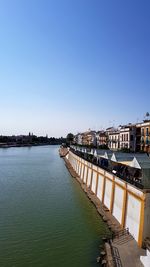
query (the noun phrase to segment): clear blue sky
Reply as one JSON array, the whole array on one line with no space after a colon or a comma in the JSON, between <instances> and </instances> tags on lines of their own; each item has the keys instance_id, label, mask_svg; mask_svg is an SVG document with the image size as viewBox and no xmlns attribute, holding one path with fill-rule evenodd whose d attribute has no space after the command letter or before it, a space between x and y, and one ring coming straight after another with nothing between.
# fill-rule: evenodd
<instances>
[{"instance_id":1,"label":"clear blue sky","mask_svg":"<svg viewBox=\"0 0 150 267\"><path fill-rule=\"evenodd\" d=\"M97 130L103 127L107 127L112 124L118 125L122 123L135 122L142 119L146 111L150 111L150 0L144 0L19 0L0 0L0 134L26 134L30 131L38 135L65 136L69 131L74 133L92 128Z\"/></svg>"}]
</instances>

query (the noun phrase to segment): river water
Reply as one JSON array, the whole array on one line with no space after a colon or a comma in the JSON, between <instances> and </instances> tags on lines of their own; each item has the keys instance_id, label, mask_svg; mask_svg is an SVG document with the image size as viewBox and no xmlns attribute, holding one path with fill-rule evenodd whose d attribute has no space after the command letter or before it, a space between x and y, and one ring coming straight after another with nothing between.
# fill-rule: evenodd
<instances>
[{"instance_id":1,"label":"river water","mask_svg":"<svg viewBox=\"0 0 150 267\"><path fill-rule=\"evenodd\" d=\"M97 266L96 259L99 253L99 246L102 242L102 237L109 233L108 229L97 213L95 208L88 199L78 183L75 179L71 177L66 168L63 159L59 158L58 150L58 146L44 146L42 147L32 147L0 149L0 266L3 267L91 267Z\"/></svg>"}]
</instances>

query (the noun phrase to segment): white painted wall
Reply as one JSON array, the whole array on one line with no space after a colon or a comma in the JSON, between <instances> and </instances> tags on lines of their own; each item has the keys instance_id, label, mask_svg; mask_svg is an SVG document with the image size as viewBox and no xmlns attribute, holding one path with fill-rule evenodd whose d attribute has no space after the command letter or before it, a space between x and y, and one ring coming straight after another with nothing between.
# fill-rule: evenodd
<instances>
[{"instance_id":1,"label":"white painted wall","mask_svg":"<svg viewBox=\"0 0 150 267\"><path fill-rule=\"evenodd\" d=\"M78 173L79 163L77 160L76 172Z\"/></svg>"},{"instance_id":2,"label":"white painted wall","mask_svg":"<svg viewBox=\"0 0 150 267\"><path fill-rule=\"evenodd\" d=\"M113 174L110 173L105 171L105 176L111 179L112 181L113 179Z\"/></svg>"},{"instance_id":3,"label":"white painted wall","mask_svg":"<svg viewBox=\"0 0 150 267\"><path fill-rule=\"evenodd\" d=\"M81 169L81 161L79 164L78 175L80 175Z\"/></svg>"},{"instance_id":4,"label":"white painted wall","mask_svg":"<svg viewBox=\"0 0 150 267\"><path fill-rule=\"evenodd\" d=\"M79 174L79 170L80 162L78 162L77 173L78 174Z\"/></svg>"},{"instance_id":5,"label":"white painted wall","mask_svg":"<svg viewBox=\"0 0 150 267\"><path fill-rule=\"evenodd\" d=\"M92 177L93 176L92 180L92 184L91 189L95 194L96 190L96 186L97 178L97 174L94 170L93 173Z\"/></svg>"},{"instance_id":6,"label":"white painted wall","mask_svg":"<svg viewBox=\"0 0 150 267\"><path fill-rule=\"evenodd\" d=\"M147 255L145 256L140 256L140 259L144 267L150 267L150 252L148 249L146 252Z\"/></svg>"},{"instance_id":7,"label":"white painted wall","mask_svg":"<svg viewBox=\"0 0 150 267\"><path fill-rule=\"evenodd\" d=\"M127 184L127 189L128 189L134 193L138 196L142 196L141 197L143 196L143 191L137 188L136 188L133 186L129 184Z\"/></svg>"},{"instance_id":8,"label":"white painted wall","mask_svg":"<svg viewBox=\"0 0 150 267\"><path fill-rule=\"evenodd\" d=\"M126 210L126 214L125 227L128 227L130 232L134 237L138 241L141 207L141 201L128 192ZM73 154L69 152L68 159L77 173L81 176L86 184L87 171L88 173L87 186L90 186L91 180L92 169L89 168L89 166L93 167L93 164L88 163L84 161L86 165L83 173L84 168L84 164L81 170L81 162L75 160L81 158L77 157L75 159ZM123 198L124 191L119 185L115 185L114 197L113 212L114 217L121 223L122 216ZM143 236L144 238L150 235L150 194L149 192L146 196L144 216L144 231ZM112 190L112 182L106 178L105 190L104 199L104 203L107 208L110 209ZM100 201L102 201L104 176L103 175L104 171L99 168L97 169L102 173L98 175L98 181L97 196ZM144 193L140 190L129 184L127 184L127 189L139 197L143 197ZM93 176L91 189L95 194L96 190L96 184L97 176L96 167L94 166ZM115 177L115 181L119 184L123 186L125 185L125 182L121 180L117 177ZM108 175L110 179L113 179L113 175L106 173L107 177Z\"/></svg>"},{"instance_id":9,"label":"white painted wall","mask_svg":"<svg viewBox=\"0 0 150 267\"><path fill-rule=\"evenodd\" d=\"M109 210L110 208L111 195L112 189L112 182L107 179L106 180L105 188L104 203L105 205Z\"/></svg>"},{"instance_id":10,"label":"white painted wall","mask_svg":"<svg viewBox=\"0 0 150 267\"><path fill-rule=\"evenodd\" d=\"M87 166L85 166L84 177L83 181L85 182L83 183L86 183L87 171Z\"/></svg>"},{"instance_id":11,"label":"white painted wall","mask_svg":"<svg viewBox=\"0 0 150 267\"><path fill-rule=\"evenodd\" d=\"M120 179L115 176L115 181L119 184L125 187L126 183Z\"/></svg>"},{"instance_id":12,"label":"white painted wall","mask_svg":"<svg viewBox=\"0 0 150 267\"><path fill-rule=\"evenodd\" d=\"M81 178L83 180L84 169L84 165L82 165Z\"/></svg>"},{"instance_id":13,"label":"white painted wall","mask_svg":"<svg viewBox=\"0 0 150 267\"><path fill-rule=\"evenodd\" d=\"M129 228L129 232L133 235L136 241L138 241L139 229L140 219L141 203L140 201L130 194L128 194L127 201L127 205L126 218L125 227L127 227Z\"/></svg>"},{"instance_id":14,"label":"white painted wall","mask_svg":"<svg viewBox=\"0 0 150 267\"><path fill-rule=\"evenodd\" d=\"M90 186L91 180L91 174L92 170L89 168L88 173L87 186Z\"/></svg>"},{"instance_id":15,"label":"white painted wall","mask_svg":"<svg viewBox=\"0 0 150 267\"><path fill-rule=\"evenodd\" d=\"M74 170L76 170L76 159L74 159Z\"/></svg>"},{"instance_id":16,"label":"white painted wall","mask_svg":"<svg viewBox=\"0 0 150 267\"><path fill-rule=\"evenodd\" d=\"M144 211L144 232L143 230L144 240L146 237L150 237L150 193L147 193L146 196Z\"/></svg>"},{"instance_id":17,"label":"white painted wall","mask_svg":"<svg viewBox=\"0 0 150 267\"><path fill-rule=\"evenodd\" d=\"M76 159L75 170L77 173L78 162Z\"/></svg>"},{"instance_id":18,"label":"white painted wall","mask_svg":"<svg viewBox=\"0 0 150 267\"><path fill-rule=\"evenodd\" d=\"M74 158L72 158L72 166L74 170Z\"/></svg>"},{"instance_id":19,"label":"white painted wall","mask_svg":"<svg viewBox=\"0 0 150 267\"><path fill-rule=\"evenodd\" d=\"M81 165L81 170L79 175L81 180L82 171L83 173L83 167L85 166Z\"/></svg>"},{"instance_id":20,"label":"white painted wall","mask_svg":"<svg viewBox=\"0 0 150 267\"><path fill-rule=\"evenodd\" d=\"M103 187L104 176L100 174L98 176L98 185L97 192L97 196L100 200L101 201L102 201Z\"/></svg>"},{"instance_id":21,"label":"white painted wall","mask_svg":"<svg viewBox=\"0 0 150 267\"><path fill-rule=\"evenodd\" d=\"M124 194L124 190L118 186L116 184L115 186L114 197L113 212L112 212L114 217L116 217L116 218L120 223L121 225L122 216L123 200Z\"/></svg>"}]
</instances>

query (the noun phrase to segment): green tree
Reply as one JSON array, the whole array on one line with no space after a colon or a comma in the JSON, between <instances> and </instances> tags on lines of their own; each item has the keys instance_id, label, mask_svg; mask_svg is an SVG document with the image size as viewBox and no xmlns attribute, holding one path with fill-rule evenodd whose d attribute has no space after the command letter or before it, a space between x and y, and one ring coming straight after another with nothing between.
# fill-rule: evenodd
<instances>
[{"instance_id":1,"label":"green tree","mask_svg":"<svg viewBox=\"0 0 150 267\"><path fill-rule=\"evenodd\" d=\"M72 133L68 133L66 138L66 142L68 145L72 144L74 139L74 135Z\"/></svg>"}]
</instances>

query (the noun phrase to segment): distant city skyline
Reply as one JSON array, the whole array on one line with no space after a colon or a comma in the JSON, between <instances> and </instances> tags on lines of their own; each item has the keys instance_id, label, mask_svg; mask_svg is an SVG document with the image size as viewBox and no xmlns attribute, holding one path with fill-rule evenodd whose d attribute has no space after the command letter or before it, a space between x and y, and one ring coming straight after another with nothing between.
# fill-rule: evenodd
<instances>
[{"instance_id":1,"label":"distant city skyline","mask_svg":"<svg viewBox=\"0 0 150 267\"><path fill-rule=\"evenodd\" d=\"M131 122L143 121L146 111L150 112L150 18L149 14L150 4L148 0L143 1L139 0L113 1L67 0L45 1L34 0L18 1L2 0L0 4L0 112L0 135L27 134L32 131L35 135L45 135L58 137L66 136L68 132L76 133L85 131L90 128L96 130L114 125L125 124Z\"/></svg>"}]
</instances>

